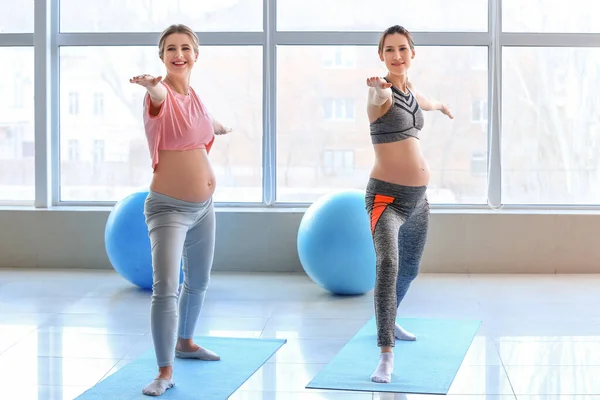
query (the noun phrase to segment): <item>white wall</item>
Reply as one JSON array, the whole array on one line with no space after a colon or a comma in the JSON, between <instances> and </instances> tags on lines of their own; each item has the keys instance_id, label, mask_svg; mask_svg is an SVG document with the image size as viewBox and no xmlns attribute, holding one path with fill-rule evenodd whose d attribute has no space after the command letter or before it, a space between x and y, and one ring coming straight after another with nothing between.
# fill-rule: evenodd
<instances>
[{"instance_id":1,"label":"white wall","mask_svg":"<svg viewBox=\"0 0 600 400\"><path fill-rule=\"evenodd\" d=\"M593 213L543 213L499 211L495 212L483 211L462 212L433 210L430 233L422 267L423 272L492 273L600 273L600 215ZM47 210L17 209L0 209L0 267L79 268L111 268L104 249L104 226L110 209L69 208ZM304 210L236 210L217 210L217 245L214 269L222 271L257 271L280 272L302 271L296 251L296 234Z\"/></svg>"}]
</instances>

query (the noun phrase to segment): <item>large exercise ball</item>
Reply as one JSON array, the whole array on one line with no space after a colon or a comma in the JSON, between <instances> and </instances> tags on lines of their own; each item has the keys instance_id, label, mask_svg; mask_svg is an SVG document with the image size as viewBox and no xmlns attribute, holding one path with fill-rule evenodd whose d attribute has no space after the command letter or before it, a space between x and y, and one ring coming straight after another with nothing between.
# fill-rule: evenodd
<instances>
[{"instance_id":1,"label":"large exercise ball","mask_svg":"<svg viewBox=\"0 0 600 400\"><path fill-rule=\"evenodd\" d=\"M144 206L148 191L140 191L131 194L116 203L109 215L105 228L105 246L108 257L114 269L124 278L131 283L143 289L152 289L153 276L150 240L148 234L148 228L145 221ZM180 284L183 280L183 272L180 268Z\"/></svg>"},{"instance_id":2,"label":"large exercise ball","mask_svg":"<svg viewBox=\"0 0 600 400\"><path fill-rule=\"evenodd\" d=\"M308 276L316 283L326 290L334 294L349 295L363 294L373 289L375 282L376 259L373 242L370 230L369 218L365 207L365 192L357 190L345 190L327 194L320 198L309 207L301 221L297 238L297 247L301 264Z\"/></svg>"}]
</instances>

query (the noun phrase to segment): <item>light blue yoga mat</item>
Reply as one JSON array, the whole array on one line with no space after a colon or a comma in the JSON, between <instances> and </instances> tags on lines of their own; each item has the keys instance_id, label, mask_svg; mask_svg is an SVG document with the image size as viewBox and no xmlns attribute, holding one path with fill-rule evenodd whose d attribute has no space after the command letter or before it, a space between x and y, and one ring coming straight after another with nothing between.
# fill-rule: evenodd
<instances>
[{"instance_id":1,"label":"light blue yoga mat","mask_svg":"<svg viewBox=\"0 0 600 400\"><path fill-rule=\"evenodd\" d=\"M457 372L480 326L480 321L449 320L443 319L412 319L402 318L397 320L400 325L417 336L417 341L396 341L394 367L391 382L386 384L371 382L370 376L377 366L379 359L379 350L376 344L376 329L375 320L373 317L314 378L305 388L314 389L429 394L447 394Z\"/></svg>"},{"instance_id":2,"label":"light blue yoga mat","mask_svg":"<svg viewBox=\"0 0 600 400\"><path fill-rule=\"evenodd\" d=\"M189 400L193 399L212 400L226 400L274 354L278 351L286 341L285 339L260 339L205 337L196 337L196 342L220 355L221 361L208 361L181 359L175 358L174 367L174 378L175 386L164 393L159 399L166 399ZM120 369L79 396L76 400L102 400L117 399L121 400L140 399L147 400L152 397L143 395L141 389L153 380L157 373L156 359L153 348L140 357Z\"/></svg>"}]
</instances>

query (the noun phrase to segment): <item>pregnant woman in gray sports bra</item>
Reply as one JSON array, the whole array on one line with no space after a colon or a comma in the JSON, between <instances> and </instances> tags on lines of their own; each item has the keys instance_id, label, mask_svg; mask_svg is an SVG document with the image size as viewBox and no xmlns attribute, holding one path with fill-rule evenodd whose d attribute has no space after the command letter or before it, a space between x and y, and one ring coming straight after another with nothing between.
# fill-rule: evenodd
<instances>
[{"instance_id":1,"label":"pregnant woman in gray sports bra","mask_svg":"<svg viewBox=\"0 0 600 400\"><path fill-rule=\"evenodd\" d=\"M454 118L447 106L418 93L408 80L407 72L415 55L414 43L411 34L402 26L392 26L385 31L380 39L378 51L381 61L385 63L388 73L386 77L372 77L366 80L369 87L368 112L371 137L375 155L375 161L366 190L366 205L370 220L376 255L376 281L374 293L375 311L377 327L377 344L381 352L378 366L371 376L372 382L389 383L393 372L395 339L404 340L416 340L415 335L405 330L395 322L397 309L419 271L419 267L427 236L429 221L429 207L426 191L429 180L429 169L419 146L419 134L424 124L423 111L439 110L450 118Z\"/></svg>"}]
</instances>

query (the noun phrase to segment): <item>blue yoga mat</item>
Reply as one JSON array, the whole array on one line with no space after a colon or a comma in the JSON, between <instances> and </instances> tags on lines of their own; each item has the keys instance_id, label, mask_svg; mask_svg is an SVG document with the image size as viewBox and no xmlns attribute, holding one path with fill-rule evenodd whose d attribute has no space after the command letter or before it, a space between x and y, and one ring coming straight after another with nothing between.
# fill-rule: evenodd
<instances>
[{"instance_id":1,"label":"blue yoga mat","mask_svg":"<svg viewBox=\"0 0 600 400\"><path fill-rule=\"evenodd\" d=\"M377 366L379 359L379 350L376 344L376 329L375 320L373 317L314 378L305 388L314 389L429 394L447 394L457 372L480 326L480 321L449 320L441 319L397 319L398 323L408 331L417 335L417 341L396 341L394 367L391 382L386 384L371 382L370 376Z\"/></svg>"},{"instance_id":2,"label":"blue yoga mat","mask_svg":"<svg viewBox=\"0 0 600 400\"><path fill-rule=\"evenodd\" d=\"M159 399L166 399L189 400L193 399L212 400L224 400L228 398L269 359L272 355L276 353L286 341L285 339L260 339L205 337L196 337L196 342L220 355L221 361L206 361L175 358L174 367L174 378L175 386L164 393ZM153 348L140 357L123 367L94 386L79 396L76 400L98 400L117 399L121 400L138 399L148 400L150 397L143 395L141 391L157 374L156 360Z\"/></svg>"}]
</instances>

